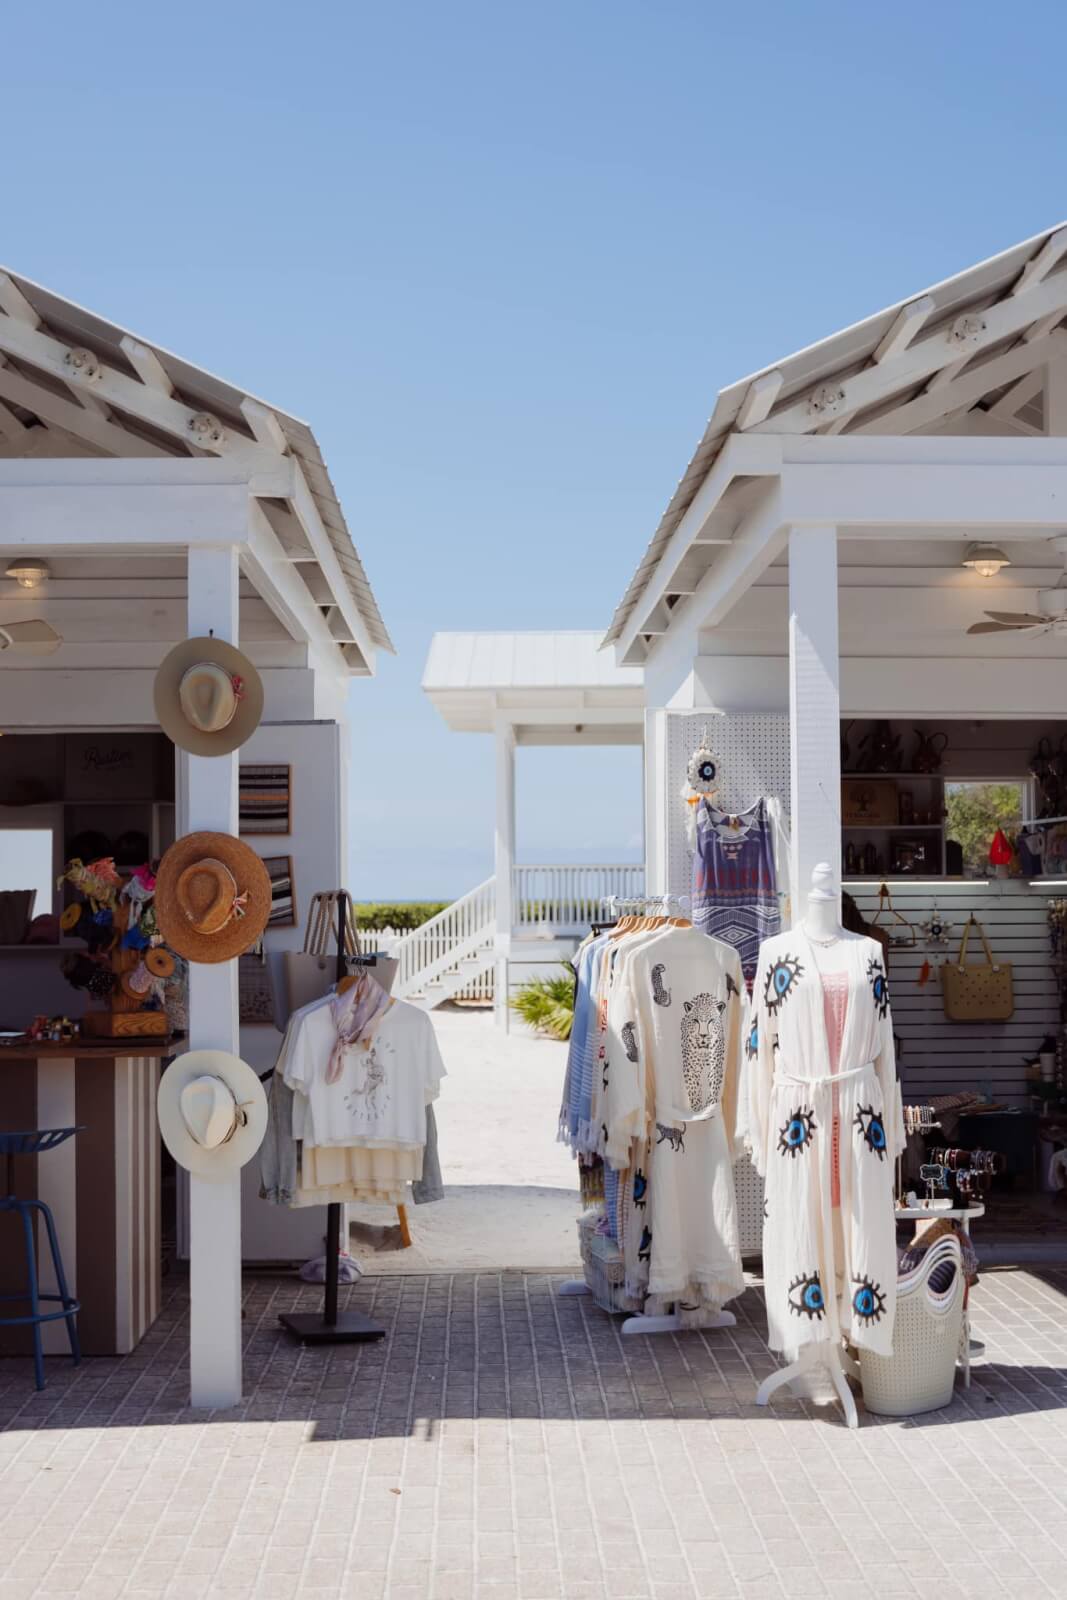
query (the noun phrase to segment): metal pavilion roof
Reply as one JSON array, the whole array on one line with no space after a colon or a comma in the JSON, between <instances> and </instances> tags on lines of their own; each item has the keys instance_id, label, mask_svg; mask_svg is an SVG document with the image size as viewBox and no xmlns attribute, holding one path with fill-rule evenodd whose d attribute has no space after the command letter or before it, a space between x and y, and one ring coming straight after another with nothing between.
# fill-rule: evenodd
<instances>
[{"instance_id":1,"label":"metal pavilion roof","mask_svg":"<svg viewBox=\"0 0 1067 1600\"><path fill-rule=\"evenodd\" d=\"M9 269L0 268L0 311L62 345L94 356L111 375L141 380L144 385L222 423L228 439L252 446L268 437L276 449L293 457L300 470L367 636L375 646L392 652L392 643L353 541L321 451L309 425L139 336ZM33 396L65 427L72 385L58 380L54 372L34 366L33 360L0 347L0 363L8 389L0 398L15 415L35 413ZM212 441L184 440L134 410L127 411L110 399L106 410L90 400L81 403L94 409L81 420L90 436L100 437L106 424L98 419L101 411L140 447L137 453L183 456L213 451ZM268 512L287 520L284 507L268 507Z\"/></svg>"},{"instance_id":2,"label":"metal pavilion roof","mask_svg":"<svg viewBox=\"0 0 1067 1600\"><path fill-rule=\"evenodd\" d=\"M1028 328L997 342L970 347L970 313L979 326L982 311L1051 277L1067 251L1067 227L1060 224L980 263L745 378L720 391L701 440L614 615L601 647L614 643L626 631L672 537L695 498L728 438L737 432L853 431L944 382L970 365L989 360L1021 340L1047 336L1065 316L1063 304ZM850 405L848 383L876 366L882 379L875 394L868 388L863 406ZM913 360L894 362L893 356L917 350L911 339L921 326L929 358L918 373Z\"/></svg>"}]
</instances>

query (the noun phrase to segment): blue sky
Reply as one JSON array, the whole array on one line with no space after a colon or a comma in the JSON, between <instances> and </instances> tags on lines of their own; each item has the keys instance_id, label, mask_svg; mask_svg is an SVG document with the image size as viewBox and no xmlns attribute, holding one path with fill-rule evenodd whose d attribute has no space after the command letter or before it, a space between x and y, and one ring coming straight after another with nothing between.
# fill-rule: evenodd
<instances>
[{"instance_id":1,"label":"blue sky","mask_svg":"<svg viewBox=\"0 0 1067 1600\"><path fill-rule=\"evenodd\" d=\"M124 3L15 9L4 21L6 141L0 259L310 420L319 437L400 656L355 689L353 890L360 896L433 897L461 892L490 871L493 788L488 740L447 733L417 687L435 628L604 627L724 384L1064 216L1063 9L1028 6L1025 48L1006 47L1003 9L983 4L820 4L610 3L305 5L230 0L197 14ZM521 752L519 846L524 859L634 859L642 820L637 752Z\"/></svg>"}]
</instances>

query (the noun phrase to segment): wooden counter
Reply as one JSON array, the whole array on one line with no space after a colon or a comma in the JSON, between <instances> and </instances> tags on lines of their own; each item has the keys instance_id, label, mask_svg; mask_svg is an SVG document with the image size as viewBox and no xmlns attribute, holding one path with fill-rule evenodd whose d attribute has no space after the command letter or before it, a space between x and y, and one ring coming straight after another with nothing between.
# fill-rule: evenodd
<instances>
[{"instance_id":1,"label":"wooden counter","mask_svg":"<svg viewBox=\"0 0 1067 1600\"><path fill-rule=\"evenodd\" d=\"M81 1125L83 1130L50 1152L15 1159L15 1191L24 1198L39 1198L52 1208L70 1291L82 1301L78 1321L83 1351L91 1355L125 1354L136 1346L159 1314L161 1289L160 1143L156 1107L158 1082L164 1060L181 1051L181 1044L158 1040L0 1044L0 1128L8 1131ZM19 1229L0 1228L0 1292L17 1292L25 1283L24 1254ZM42 1328L46 1352L60 1354L67 1348L64 1323L58 1321ZM38 1239L38 1261L42 1290L55 1290L46 1240ZM5 1330L3 1349L23 1348L18 1330Z\"/></svg>"}]
</instances>

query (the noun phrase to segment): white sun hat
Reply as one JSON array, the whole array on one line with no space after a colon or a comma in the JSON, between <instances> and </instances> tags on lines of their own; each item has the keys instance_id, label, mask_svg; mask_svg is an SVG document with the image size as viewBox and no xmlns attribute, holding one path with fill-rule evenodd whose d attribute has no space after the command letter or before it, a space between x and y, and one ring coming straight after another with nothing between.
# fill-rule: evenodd
<instances>
[{"instance_id":1,"label":"white sun hat","mask_svg":"<svg viewBox=\"0 0 1067 1600\"><path fill-rule=\"evenodd\" d=\"M268 1106L264 1089L255 1071L241 1059L220 1050L191 1051L175 1059L162 1075L158 1093L158 1111L161 1137L177 1164L199 1177L225 1179L240 1169L256 1154L266 1133Z\"/></svg>"}]
</instances>

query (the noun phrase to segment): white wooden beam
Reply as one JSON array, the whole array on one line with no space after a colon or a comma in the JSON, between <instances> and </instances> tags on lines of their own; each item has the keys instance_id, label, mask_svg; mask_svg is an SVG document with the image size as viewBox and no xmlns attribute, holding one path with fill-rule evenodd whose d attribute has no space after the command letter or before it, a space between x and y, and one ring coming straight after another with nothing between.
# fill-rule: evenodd
<instances>
[{"instance_id":1,"label":"white wooden beam","mask_svg":"<svg viewBox=\"0 0 1067 1600\"><path fill-rule=\"evenodd\" d=\"M246 484L125 486L48 482L6 483L0 471L0 546L9 549L63 545L86 550L87 546L143 542L148 533L156 543L179 546L215 541L229 537L240 543L247 536L248 492ZM45 475L55 462L19 462ZM0 460L0 469L17 464Z\"/></svg>"},{"instance_id":2,"label":"white wooden beam","mask_svg":"<svg viewBox=\"0 0 1067 1600\"><path fill-rule=\"evenodd\" d=\"M1013 418L1016 411L1023 405L1027 403L1043 390L1045 379L1044 367L1025 374L1010 386L994 405L988 408L987 415L997 418Z\"/></svg>"},{"instance_id":3,"label":"white wooden beam","mask_svg":"<svg viewBox=\"0 0 1067 1600\"><path fill-rule=\"evenodd\" d=\"M190 1400L193 1407L227 1408L240 1402L242 1388L241 1325L241 1204L240 1173L235 1171L227 1178L211 1180L190 1174ZM238 643L238 551L232 544L189 552L189 637L210 634L234 644ZM189 1049L216 1049L239 1055L237 962L189 963ZM208 758L183 754L183 793L187 797L180 824L181 833L205 829L236 835L238 823L238 751Z\"/></svg>"},{"instance_id":4,"label":"white wooden beam","mask_svg":"<svg viewBox=\"0 0 1067 1600\"><path fill-rule=\"evenodd\" d=\"M852 413L872 407L893 393L929 379L937 371L960 359L960 352L948 329L942 328L912 342L895 357L871 366L840 382L843 397L837 414ZM968 359L1020 332L1030 324L1060 307L1067 312L1067 272L1060 271L1042 279L1023 293L990 306L981 312L981 325L967 349ZM757 426L759 431L773 433L809 433L827 420L824 412L811 408L812 392L804 394Z\"/></svg>"},{"instance_id":5,"label":"white wooden beam","mask_svg":"<svg viewBox=\"0 0 1067 1600\"><path fill-rule=\"evenodd\" d=\"M32 329L36 328L40 322L40 318L27 299L7 272L0 271L0 307L6 315Z\"/></svg>"},{"instance_id":6,"label":"white wooden beam","mask_svg":"<svg viewBox=\"0 0 1067 1600\"><path fill-rule=\"evenodd\" d=\"M251 431L258 442L276 451L281 455L290 454L289 443L278 419L273 411L254 400L247 398L241 402L240 409Z\"/></svg>"},{"instance_id":7,"label":"white wooden beam","mask_svg":"<svg viewBox=\"0 0 1067 1600\"><path fill-rule=\"evenodd\" d=\"M0 359L0 396L32 412L42 421L58 427L113 456L162 457L161 447L140 437L94 413L72 400L68 400L16 373Z\"/></svg>"},{"instance_id":8,"label":"white wooden beam","mask_svg":"<svg viewBox=\"0 0 1067 1600\"><path fill-rule=\"evenodd\" d=\"M795 525L836 522L839 527L850 526L911 529L909 536L934 537L937 529L996 529L998 539L1033 537L1035 528L1052 533L1067 530L1067 460L1055 465L974 464L964 467L953 461L935 464L831 463L793 464L783 467L782 500L784 515ZM1048 440L1013 436L1010 442L1019 450L1047 444ZM984 437L973 442L984 444L993 442Z\"/></svg>"},{"instance_id":9,"label":"white wooden beam","mask_svg":"<svg viewBox=\"0 0 1067 1600\"><path fill-rule=\"evenodd\" d=\"M174 384L154 351L131 336L125 334L120 341L121 348L143 383L169 398L174 392Z\"/></svg>"},{"instance_id":10,"label":"white wooden beam","mask_svg":"<svg viewBox=\"0 0 1067 1600\"><path fill-rule=\"evenodd\" d=\"M0 402L0 435L20 443L24 441L27 431L25 426L6 405Z\"/></svg>"},{"instance_id":11,"label":"white wooden beam","mask_svg":"<svg viewBox=\"0 0 1067 1600\"><path fill-rule=\"evenodd\" d=\"M369 667L373 668L378 648L370 636L365 622L353 596L333 545L301 467L295 458L291 458L292 490L288 497L293 510L308 538L318 563L330 583L335 598Z\"/></svg>"},{"instance_id":12,"label":"white wooden beam","mask_svg":"<svg viewBox=\"0 0 1067 1600\"><path fill-rule=\"evenodd\" d=\"M926 295L903 307L873 353L873 363L880 364L897 355L910 344L936 307L932 296Z\"/></svg>"},{"instance_id":13,"label":"white wooden beam","mask_svg":"<svg viewBox=\"0 0 1067 1600\"><path fill-rule=\"evenodd\" d=\"M1012 297L1023 294L1042 281L1067 252L1067 227L1063 227L1052 233L1023 269L1011 290Z\"/></svg>"},{"instance_id":14,"label":"white wooden beam","mask_svg":"<svg viewBox=\"0 0 1067 1600\"><path fill-rule=\"evenodd\" d=\"M789 656L792 909L795 923L802 919L813 867L822 862L830 864L837 884L841 881L840 744L837 530L833 525L789 529Z\"/></svg>"},{"instance_id":15,"label":"white wooden beam","mask_svg":"<svg viewBox=\"0 0 1067 1600\"><path fill-rule=\"evenodd\" d=\"M704 542L709 523L729 484L738 476L760 477L775 474L780 460L780 445L776 438L752 432L729 436L714 463L668 541L644 590L638 597L617 639L621 655L625 655L634 639L642 632L641 620L670 589L670 578L694 542Z\"/></svg>"},{"instance_id":16,"label":"white wooden beam","mask_svg":"<svg viewBox=\"0 0 1067 1600\"><path fill-rule=\"evenodd\" d=\"M136 378L100 363L99 375L92 384L92 392L101 401L144 421L185 444L191 443L252 469L268 470L278 464L278 453L260 444L225 432L220 439L208 439L197 426L202 414ZM66 384L70 380L69 346L38 329L30 327L9 315L0 318L0 351L42 371Z\"/></svg>"},{"instance_id":17,"label":"white wooden beam","mask_svg":"<svg viewBox=\"0 0 1067 1600\"><path fill-rule=\"evenodd\" d=\"M293 636L310 640L331 660L341 666L337 640L333 637L320 608L304 583L300 574L289 560L275 532L261 508L253 501L249 509L249 538L241 559L242 569L251 580L257 592Z\"/></svg>"},{"instance_id":18,"label":"white wooden beam","mask_svg":"<svg viewBox=\"0 0 1067 1600\"><path fill-rule=\"evenodd\" d=\"M927 392L900 406L886 411L872 420L860 421L850 432L849 437L877 434L904 434L979 400L990 391L1031 371L1048 357L1039 346L1019 344L1006 353L976 366L968 363L968 369L951 384L945 384L933 392ZM1048 339L1049 353L1059 350L1062 336L1057 334Z\"/></svg>"},{"instance_id":19,"label":"white wooden beam","mask_svg":"<svg viewBox=\"0 0 1067 1600\"><path fill-rule=\"evenodd\" d=\"M776 369L755 378L750 384L742 400L734 425L737 431L743 431L764 420L769 414L784 383L784 374Z\"/></svg>"},{"instance_id":20,"label":"white wooden beam","mask_svg":"<svg viewBox=\"0 0 1067 1600\"><path fill-rule=\"evenodd\" d=\"M738 599L784 548L786 533L780 511L780 496L776 483L740 526L729 549L722 551L692 594L677 605L672 612L669 634L672 639L685 633L692 635L694 643L701 628L716 626L729 612ZM634 664L627 645L620 653L620 664Z\"/></svg>"},{"instance_id":21,"label":"white wooden beam","mask_svg":"<svg viewBox=\"0 0 1067 1600\"><path fill-rule=\"evenodd\" d=\"M1032 324L1025 329L1022 335L1023 340L1028 343L1038 342L1050 334L1063 320L1063 312L1057 309Z\"/></svg>"},{"instance_id":22,"label":"white wooden beam","mask_svg":"<svg viewBox=\"0 0 1067 1600\"><path fill-rule=\"evenodd\" d=\"M962 358L952 362L936 371L922 391L926 394L932 394L953 384L969 364L972 358L970 353Z\"/></svg>"}]
</instances>

